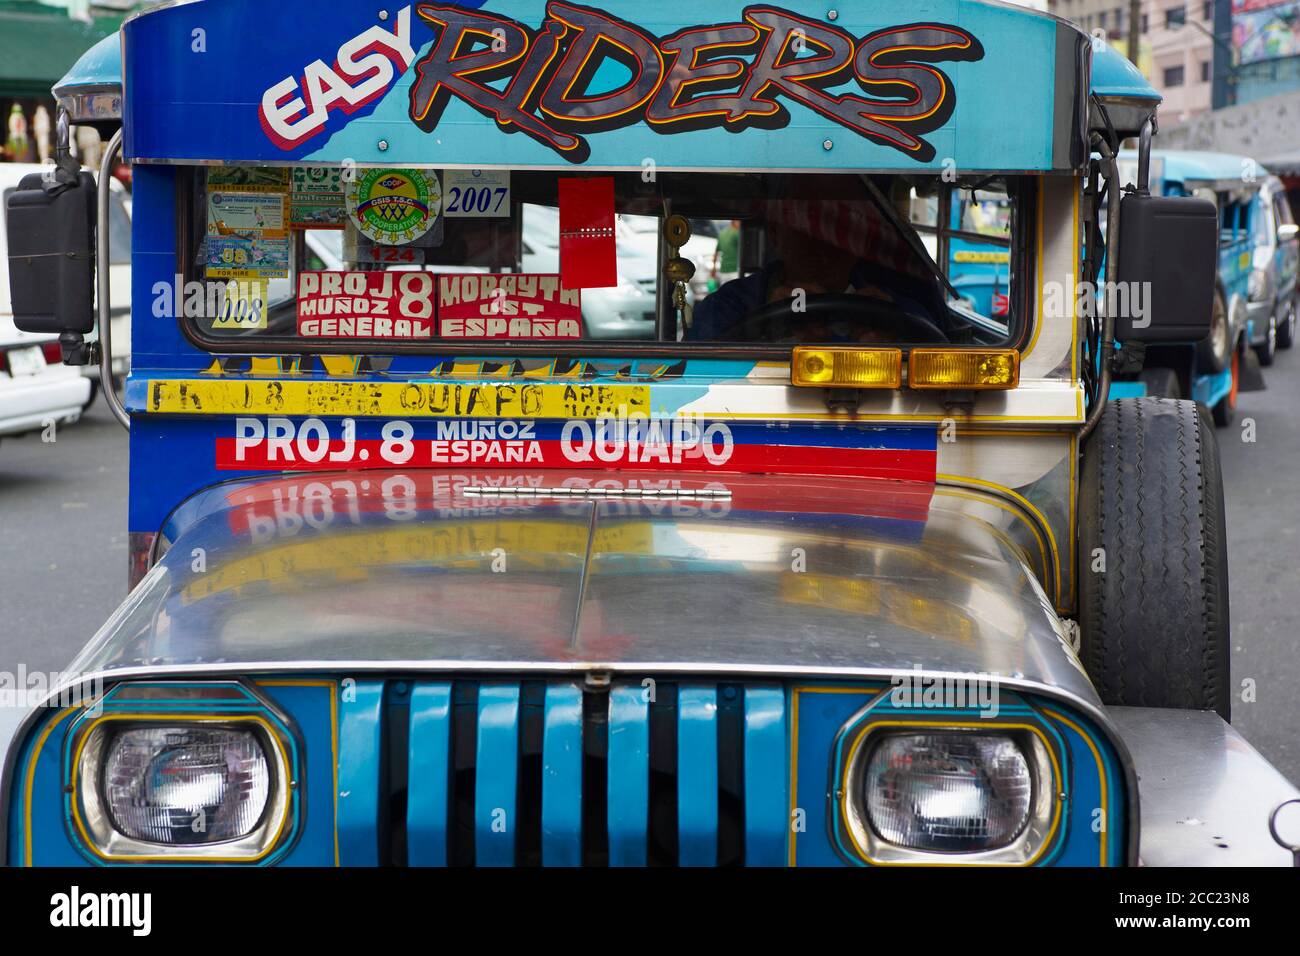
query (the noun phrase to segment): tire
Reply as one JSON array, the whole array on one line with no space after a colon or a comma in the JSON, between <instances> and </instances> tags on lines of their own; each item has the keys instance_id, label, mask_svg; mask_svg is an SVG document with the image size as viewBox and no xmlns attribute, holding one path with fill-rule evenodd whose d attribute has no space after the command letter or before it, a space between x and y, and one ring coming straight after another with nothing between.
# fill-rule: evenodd
<instances>
[{"instance_id":1,"label":"tire","mask_svg":"<svg viewBox=\"0 0 1300 956\"><path fill-rule=\"evenodd\" d=\"M1218 374L1226 369L1230 360L1232 339L1229 314L1226 301L1222 290L1216 287L1214 294L1211 329L1209 335L1196 345L1198 370L1204 373Z\"/></svg>"},{"instance_id":2,"label":"tire","mask_svg":"<svg viewBox=\"0 0 1300 956\"><path fill-rule=\"evenodd\" d=\"M1273 365L1276 355L1279 335L1276 314L1270 314L1265 342L1254 347L1261 366L1266 367Z\"/></svg>"},{"instance_id":3,"label":"tire","mask_svg":"<svg viewBox=\"0 0 1300 956\"><path fill-rule=\"evenodd\" d=\"M1192 402L1148 398L1110 401L1084 452L1080 492L1079 569L1081 653L1085 667L1106 705L1212 710L1228 721L1231 705L1228 573L1222 482L1216 436ZM1094 571L1099 558L1105 562L1101 571Z\"/></svg>"},{"instance_id":4,"label":"tire","mask_svg":"<svg viewBox=\"0 0 1300 956\"><path fill-rule=\"evenodd\" d=\"M1181 398L1181 389L1177 374L1172 369L1156 367L1142 370L1138 378L1146 387L1146 392L1148 397L1177 400Z\"/></svg>"},{"instance_id":5,"label":"tire","mask_svg":"<svg viewBox=\"0 0 1300 956\"><path fill-rule=\"evenodd\" d=\"M1231 366L1232 382L1230 392L1212 408L1212 416L1214 424L1222 429L1228 427L1234 422L1238 400L1240 383L1240 366L1241 358L1239 349L1234 349L1231 358Z\"/></svg>"},{"instance_id":6,"label":"tire","mask_svg":"<svg viewBox=\"0 0 1300 956\"><path fill-rule=\"evenodd\" d=\"M1290 349L1295 343L1297 327L1297 311L1294 296L1289 303L1283 320L1278 329L1278 347L1282 349Z\"/></svg>"}]
</instances>

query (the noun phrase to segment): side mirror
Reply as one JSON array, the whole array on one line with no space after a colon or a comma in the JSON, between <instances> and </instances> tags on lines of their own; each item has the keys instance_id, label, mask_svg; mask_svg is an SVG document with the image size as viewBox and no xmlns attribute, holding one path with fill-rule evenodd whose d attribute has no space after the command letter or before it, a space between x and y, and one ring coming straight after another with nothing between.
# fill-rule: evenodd
<instances>
[{"instance_id":1,"label":"side mirror","mask_svg":"<svg viewBox=\"0 0 1300 956\"><path fill-rule=\"evenodd\" d=\"M48 172L26 175L7 199L5 212L8 240L8 266L14 323L21 331L60 335L65 357L85 351L82 337L95 328L94 296L96 187L92 174L82 170L73 178L51 166Z\"/></svg>"},{"instance_id":2,"label":"side mirror","mask_svg":"<svg viewBox=\"0 0 1300 956\"><path fill-rule=\"evenodd\" d=\"M1121 202L1118 289L1115 298L1122 304L1116 315L1116 336L1122 342L1196 342L1210 333L1219 245L1219 214L1216 205L1203 199L1129 194Z\"/></svg>"},{"instance_id":3,"label":"side mirror","mask_svg":"<svg viewBox=\"0 0 1300 956\"><path fill-rule=\"evenodd\" d=\"M1300 224L1292 223L1287 223L1279 226L1277 235L1280 242L1285 242L1293 240L1300 236Z\"/></svg>"}]
</instances>

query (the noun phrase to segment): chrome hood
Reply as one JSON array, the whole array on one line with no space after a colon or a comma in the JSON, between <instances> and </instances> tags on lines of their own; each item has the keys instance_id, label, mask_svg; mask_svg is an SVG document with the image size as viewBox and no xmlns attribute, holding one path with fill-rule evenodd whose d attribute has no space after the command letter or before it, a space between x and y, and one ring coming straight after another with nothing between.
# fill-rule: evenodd
<instances>
[{"instance_id":1,"label":"chrome hood","mask_svg":"<svg viewBox=\"0 0 1300 956\"><path fill-rule=\"evenodd\" d=\"M977 513L990 503L970 492L949 496L933 485L875 481L747 476L694 478L630 473L365 472L229 483L207 490L180 507L164 529L166 554L70 668L79 673L198 672L461 670L526 672L709 673L785 676L866 676L912 671L991 676L1012 685L1048 688L1095 711L1099 703L1067 639L1067 632L1013 540Z\"/></svg>"}]
</instances>

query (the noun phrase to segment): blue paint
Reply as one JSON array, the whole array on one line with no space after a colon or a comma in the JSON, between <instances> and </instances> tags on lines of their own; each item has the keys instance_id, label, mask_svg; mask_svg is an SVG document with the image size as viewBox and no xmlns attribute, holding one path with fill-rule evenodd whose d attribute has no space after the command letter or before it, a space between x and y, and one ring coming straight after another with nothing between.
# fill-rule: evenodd
<instances>
[{"instance_id":1,"label":"blue paint","mask_svg":"<svg viewBox=\"0 0 1300 956\"><path fill-rule=\"evenodd\" d=\"M377 866L379 861L380 807L382 750L383 681L359 680L353 685L345 685L341 695L340 712L338 786L338 843L340 864L344 866Z\"/></svg>"},{"instance_id":2,"label":"blue paint","mask_svg":"<svg viewBox=\"0 0 1300 956\"><path fill-rule=\"evenodd\" d=\"M1101 781L1089 739L1101 755L1108 785L1109 831L1107 836L1108 866L1122 865L1124 859L1125 829L1122 772L1114 752L1102 734L1078 717L1070 718L1088 733L1088 739L1063 723L1044 714L1037 704L1003 691L998 716L1035 724L1061 747L1062 771L1070 797L1064 808L1056 848L1044 855L1037 865L1098 866L1100 835L1093 831L1093 810L1100 806ZM803 830L792 835L797 866L844 866L857 854L836 849L832 801L827 796L835 770L834 740L849 719L889 685L883 684L849 685L861 692L844 692L845 684L799 688L797 707L797 789L792 808L803 811ZM915 711L917 720L935 720L935 709ZM888 717L905 716L907 711L889 707ZM822 688L838 687L840 692L824 692Z\"/></svg>"},{"instance_id":3,"label":"blue paint","mask_svg":"<svg viewBox=\"0 0 1300 956\"><path fill-rule=\"evenodd\" d=\"M450 779L451 684L447 682L428 683L419 682L411 694L408 748L407 853L409 864L415 866L445 866L447 862Z\"/></svg>"},{"instance_id":4,"label":"blue paint","mask_svg":"<svg viewBox=\"0 0 1300 956\"><path fill-rule=\"evenodd\" d=\"M716 686L683 685L679 688L677 713L678 721L678 819L679 863L683 866L716 867L718 858L718 707Z\"/></svg>"},{"instance_id":5,"label":"blue paint","mask_svg":"<svg viewBox=\"0 0 1300 956\"><path fill-rule=\"evenodd\" d=\"M1139 69L1113 46L1107 43L1094 43L1091 72L1091 92L1098 96L1152 101L1153 105L1163 101L1161 94L1155 90Z\"/></svg>"},{"instance_id":6,"label":"blue paint","mask_svg":"<svg viewBox=\"0 0 1300 956\"><path fill-rule=\"evenodd\" d=\"M291 818L281 846L256 865L327 866L334 865L334 778L332 700L335 690L332 680L318 679L280 684L269 678L257 682L258 690L288 717L290 726L286 726L277 715L253 699L210 701L198 709L191 700L185 709L242 716L260 710L262 716L281 729L297 784ZM70 806L64 798L63 783L69 773L63 756L68 752L67 741L80 717L79 713L50 710L36 725L24 745L15 768L15 786L8 823L7 865L22 865L26 847L23 823L26 812L23 784L38 736L49 721L58 721L53 733L48 736L37 758L31 811L33 865L79 867L106 865L83 847L70 825ZM123 702L112 697L104 701L104 711L136 710L146 712L177 709L158 705L177 704L178 700ZM166 682L167 687L197 686L204 682ZM154 867L202 865L151 863Z\"/></svg>"},{"instance_id":7,"label":"blue paint","mask_svg":"<svg viewBox=\"0 0 1300 956\"><path fill-rule=\"evenodd\" d=\"M785 690L779 686L746 686L744 694L744 752L745 860L747 866L784 866L787 861L787 840L790 829L789 786L789 737L787 727Z\"/></svg>"},{"instance_id":8,"label":"blue paint","mask_svg":"<svg viewBox=\"0 0 1300 956\"><path fill-rule=\"evenodd\" d=\"M62 93L75 93L80 88L88 90L99 91L115 86L120 94L122 78L120 45L121 33L115 33L102 39L82 55L69 71L59 82L56 88Z\"/></svg>"},{"instance_id":9,"label":"blue paint","mask_svg":"<svg viewBox=\"0 0 1300 956\"><path fill-rule=\"evenodd\" d=\"M610 694L608 730L608 827L609 861L611 866L645 866L647 858L647 834L649 803L649 705L642 687L621 685L612 688Z\"/></svg>"},{"instance_id":10,"label":"blue paint","mask_svg":"<svg viewBox=\"0 0 1300 956\"><path fill-rule=\"evenodd\" d=\"M382 96L348 114L334 109L318 135L282 149L266 133L258 112L266 91L290 75L302 81L304 67L316 60L333 63L342 44L374 26L390 31L404 7L390 7L393 17L379 22L374 5L355 0L335 0L328 18L312 17L313 9L297 2L268 5L249 0L204 1L151 11L124 26L129 101L124 105L127 156L147 158L325 162L457 164L481 165L485 161L517 167L564 164L555 151L522 134L507 132L460 100L452 99L433 132L422 131L409 117L409 100L417 68L413 63ZM1028 11L961 0L933 0L916 10L887 5L849 5L832 25L858 40L876 31L922 21L950 24L970 32L983 47L982 57L969 62L937 61L955 95L952 113L940 127L922 136L934 149L928 161L860 135L783 96L780 101L790 118L784 129L751 128L738 133L716 128L664 135L642 121L616 130L583 134L590 145L589 165L639 168L644 156L655 156L660 168L732 164L739 149L753 168L881 168L940 169L947 157L963 170L1009 169L1042 170L1052 168L1057 21ZM662 0L656 5L609 4L610 11L660 38L685 27L739 20L744 3L702 8L693 0ZM519 0L479 5L536 29L546 13L544 0ZM412 14L411 43L419 58L435 36L431 25ZM788 0L780 6L825 23L826 6L805 0ZM222 57L222 70L194 69L195 56ZM203 28L209 53L194 54L192 32ZM990 117L1023 117L1013 131ZM870 96L857 85L843 84L834 91ZM1009 82L1014 74L1034 81ZM1076 97L1062 97L1073 108Z\"/></svg>"},{"instance_id":11,"label":"blue paint","mask_svg":"<svg viewBox=\"0 0 1300 956\"><path fill-rule=\"evenodd\" d=\"M480 866L512 866L515 861L515 836L517 829L516 801L518 756L519 688L518 684L482 684L478 690L477 763L475 783L475 841L476 863Z\"/></svg>"},{"instance_id":12,"label":"blue paint","mask_svg":"<svg viewBox=\"0 0 1300 956\"><path fill-rule=\"evenodd\" d=\"M547 685L544 710L542 791L542 860L544 866L577 866L581 864L582 838L581 816L582 812L583 749L582 690L576 683L555 683Z\"/></svg>"}]
</instances>

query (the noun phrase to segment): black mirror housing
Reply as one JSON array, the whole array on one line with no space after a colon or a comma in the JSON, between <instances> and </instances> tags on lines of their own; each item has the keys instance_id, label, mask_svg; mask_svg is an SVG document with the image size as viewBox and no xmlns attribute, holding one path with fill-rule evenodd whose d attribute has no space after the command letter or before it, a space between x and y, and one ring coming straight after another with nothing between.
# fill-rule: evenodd
<instances>
[{"instance_id":1,"label":"black mirror housing","mask_svg":"<svg viewBox=\"0 0 1300 956\"><path fill-rule=\"evenodd\" d=\"M1219 214L1216 205L1206 200L1183 197L1160 197L1140 194L1125 195L1121 206L1120 250L1117 280L1122 291L1111 300L1127 298L1129 307L1116 310L1116 338L1122 342L1196 342L1210 333L1219 244Z\"/></svg>"},{"instance_id":2,"label":"black mirror housing","mask_svg":"<svg viewBox=\"0 0 1300 956\"><path fill-rule=\"evenodd\" d=\"M7 199L5 212L8 240L8 264L14 324L24 332L50 334L74 333L78 337L93 331L95 325L94 298L96 187L92 174L82 170L73 182L56 182L56 166L47 172L25 176Z\"/></svg>"}]
</instances>

